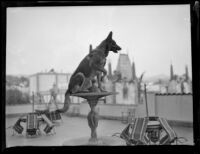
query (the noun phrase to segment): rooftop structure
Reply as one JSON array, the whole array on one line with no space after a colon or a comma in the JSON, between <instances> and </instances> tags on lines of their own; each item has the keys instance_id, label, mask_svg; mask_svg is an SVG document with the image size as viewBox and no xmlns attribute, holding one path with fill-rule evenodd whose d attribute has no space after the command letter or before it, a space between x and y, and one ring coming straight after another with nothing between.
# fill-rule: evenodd
<instances>
[{"instance_id":1,"label":"rooftop structure","mask_svg":"<svg viewBox=\"0 0 200 154\"><path fill-rule=\"evenodd\" d=\"M123 79L125 79L129 81L132 80L132 68L130 60L128 54L120 54L118 60L116 71L119 72L120 72L122 80Z\"/></svg>"}]
</instances>

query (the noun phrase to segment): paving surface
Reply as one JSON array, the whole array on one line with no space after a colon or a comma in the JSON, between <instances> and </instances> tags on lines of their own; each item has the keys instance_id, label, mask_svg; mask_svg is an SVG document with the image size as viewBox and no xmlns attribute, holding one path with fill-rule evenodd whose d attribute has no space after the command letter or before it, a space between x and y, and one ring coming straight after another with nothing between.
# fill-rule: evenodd
<instances>
[{"instance_id":1,"label":"paving surface","mask_svg":"<svg viewBox=\"0 0 200 154\"><path fill-rule=\"evenodd\" d=\"M75 139L83 137L90 137L90 129L88 125L87 120L86 118L62 116L63 122L63 123L58 121L56 124L55 128L56 134L52 135L47 135L43 132L43 128L41 128L42 132L42 135L34 138L27 138L25 135L25 130L24 130L22 135L16 135L12 136L12 129L10 128L6 129L6 147L21 146L62 146L64 142L68 140ZM127 125L120 122L122 121L110 120L106 120L100 119L98 125L97 132L98 136L111 136L115 133L117 132L121 132L126 126ZM173 127L173 128L178 135L178 136L187 138L188 141L183 144L188 145L193 145L193 128L189 127ZM12 125L17 121L18 117L13 117L15 118L6 118L6 128ZM24 126L25 129L25 125L21 125Z\"/></svg>"}]
</instances>

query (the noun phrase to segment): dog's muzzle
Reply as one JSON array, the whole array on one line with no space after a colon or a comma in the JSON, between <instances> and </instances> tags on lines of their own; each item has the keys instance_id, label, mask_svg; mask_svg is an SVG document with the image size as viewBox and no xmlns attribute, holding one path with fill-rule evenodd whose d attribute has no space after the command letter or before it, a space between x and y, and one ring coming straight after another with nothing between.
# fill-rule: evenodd
<instances>
[{"instance_id":1,"label":"dog's muzzle","mask_svg":"<svg viewBox=\"0 0 200 154\"><path fill-rule=\"evenodd\" d=\"M120 49L121 51L121 47L117 46L115 49L116 54Z\"/></svg>"},{"instance_id":2,"label":"dog's muzzle","mask_svg":"<svg viewBox=\"0 0 200 154\"><path fill-rule=\"evenodd\" d=\"M120 48L119 45L117 50L121 50L121 46Z\"/></svg>"}]
</instances>

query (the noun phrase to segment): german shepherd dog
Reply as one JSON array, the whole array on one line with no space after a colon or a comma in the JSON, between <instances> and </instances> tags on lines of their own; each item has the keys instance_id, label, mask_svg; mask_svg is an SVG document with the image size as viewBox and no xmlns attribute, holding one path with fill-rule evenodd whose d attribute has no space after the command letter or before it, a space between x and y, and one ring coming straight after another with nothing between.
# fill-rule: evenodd
<instances>
[{"instance_id":1,"label":"german shepherd dog","mask_svg":"<svg viewBox=\"0 0 200 154\"><path fill-rule=\"evenodd\" d=\"M108 55L109 51L114 51L112 52L117 53L120 49L121 51L121 47L117 45L115 41L112 38L112 31L111 31L105 40L102 41L96 48L92 50L92 48L90 45L90 51L88 55L82 60L77 68L72 75L69 82L68 89L65 94L65 99L63 108L58 110L58 111L63 113L67 111L71 102L70 98L69 96L74 93L83 92L88 92L91 87L91 82L96 76L98 80L98 88L102 91L104 91L101 86L101 80L107 73L107 72L104 68L104 67L106 63L106 58ZM102 74L103 72L103 76L102 78Z\"/></svg>"}]
</instances>

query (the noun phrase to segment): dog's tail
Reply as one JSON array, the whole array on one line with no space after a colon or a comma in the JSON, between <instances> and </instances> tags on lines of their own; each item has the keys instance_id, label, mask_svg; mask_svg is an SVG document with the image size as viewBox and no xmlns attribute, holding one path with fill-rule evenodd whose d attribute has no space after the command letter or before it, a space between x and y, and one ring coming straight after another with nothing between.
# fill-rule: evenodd
<instances>
[{"instance_id":1,"label":"dog's tail","mask_svg":"<svg viewBox=\"0 0 200 154\"><path fill-rule=\"evenodd\" d=\"M70 97L70 93L69 89L68 89L65 94L65 96L64 105L62 109L58 109L57 111L61 113L63 113L67 112L71 103Z\"/></svg>"}]
</instances>

